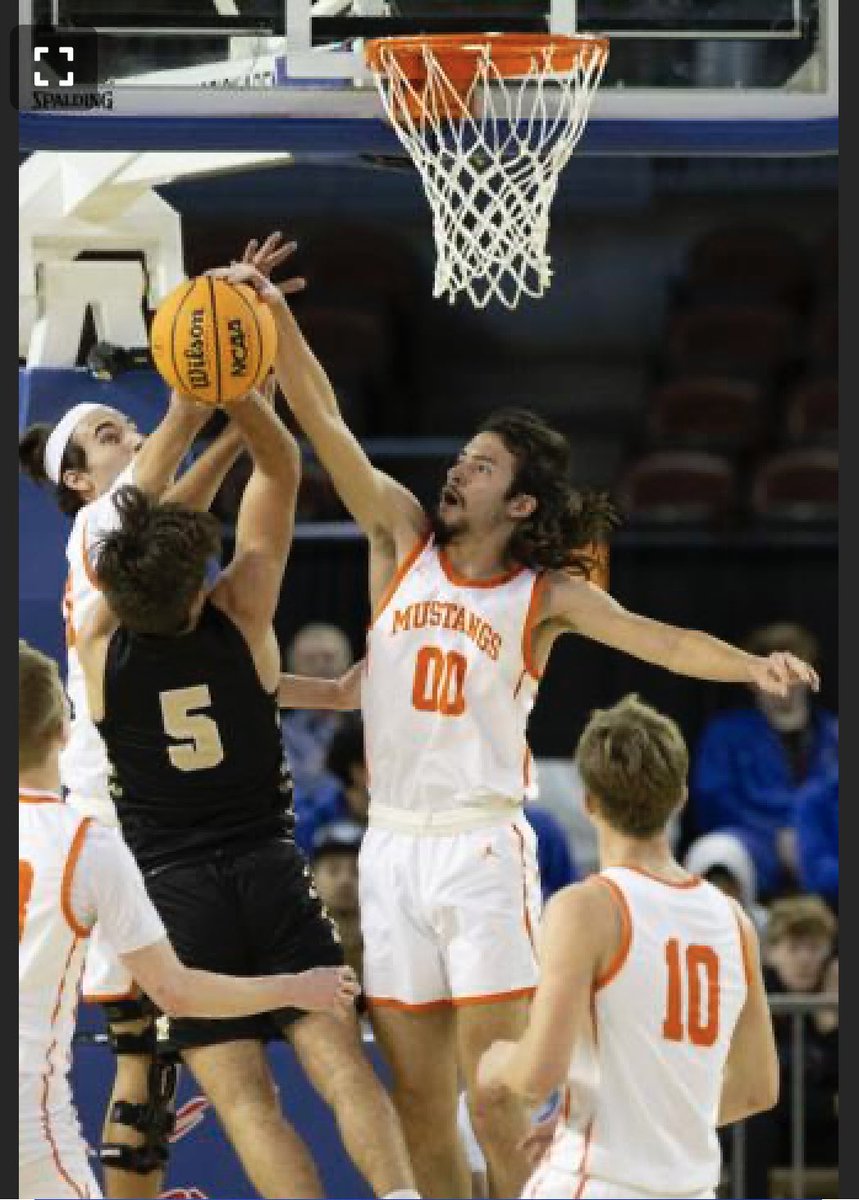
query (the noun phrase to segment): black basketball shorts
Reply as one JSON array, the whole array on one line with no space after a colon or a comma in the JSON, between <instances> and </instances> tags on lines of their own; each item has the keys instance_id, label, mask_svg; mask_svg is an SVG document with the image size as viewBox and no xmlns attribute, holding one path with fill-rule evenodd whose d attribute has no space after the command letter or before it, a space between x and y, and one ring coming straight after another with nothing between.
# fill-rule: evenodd
<instances>
[{"instance_id":1,"label":"black basketball shorts","mask_svg":"<svg viewBox=\"0 0 859 1200\"><path fill-rule=\"evenodd\" d=\"M240 976L296 973L313 967L342 965L344 959L338 933L318 899L306 861L291 839L272 839L254 846L208 852L207 858L157 869L146 881L147 890L160 915L179 958L188 967ZM170 1040L178 1050L241 1039L267 1040L279 1037L284 1027L305 1014L301 1009L285 1008L255 1017L218 1019L176 1018L170 1020Z\"/></svg>"}]
</instances>

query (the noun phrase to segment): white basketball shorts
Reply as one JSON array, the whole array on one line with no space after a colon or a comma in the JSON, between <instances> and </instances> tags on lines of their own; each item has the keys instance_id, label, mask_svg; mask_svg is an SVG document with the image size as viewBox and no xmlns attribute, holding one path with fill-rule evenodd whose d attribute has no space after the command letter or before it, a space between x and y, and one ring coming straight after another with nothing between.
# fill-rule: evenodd
<instances>
[{"instance_id":1,"label":"white basketball shorts","mask_svg":"<svg viewBox=\"0 0 859 1200\"><path fill-rule=\"evenodd\" d=\"M534 834L523 815L490 817L487 824L456 833L415 833L370 826L361 847L359 866L361 920L364 943L364 988L369 1004L414 1010L446 1004L461 1006L530 995L537 985L537 965L534 942L542 906Z\"/></svg>"}]
</instances>

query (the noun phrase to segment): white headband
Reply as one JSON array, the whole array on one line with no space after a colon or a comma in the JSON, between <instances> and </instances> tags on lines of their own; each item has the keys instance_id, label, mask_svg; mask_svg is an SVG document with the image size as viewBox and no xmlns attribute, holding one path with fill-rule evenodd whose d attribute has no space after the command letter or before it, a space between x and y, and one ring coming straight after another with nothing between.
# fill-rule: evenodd
<instances>
[{"instance_id":1,"label":"white headband","mask_svg":"<svg viewBox=\"0 0 859 1200\"><path fill-rule=\"evenodd\" d=\"M77 404L62 417L53 429L46 442L44 454L44 466L47 476L55 485L59 485L62 460L68 443L77 424L90 413L102 407L98 404L86 402Z\"/></svg>"}]
</instances>

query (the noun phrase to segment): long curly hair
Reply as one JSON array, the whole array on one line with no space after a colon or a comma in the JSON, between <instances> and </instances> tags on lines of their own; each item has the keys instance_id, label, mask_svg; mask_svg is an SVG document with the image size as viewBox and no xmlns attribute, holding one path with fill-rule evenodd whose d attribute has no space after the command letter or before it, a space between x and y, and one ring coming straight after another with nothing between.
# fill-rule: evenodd
<instances>
[{"instance_id":1,"label":"long curly hair","mask_svg":"<svg viewBox=\"0 0 859 1200\"><path fill-rule=\"evenodd\" d=\"M534 412L522 409L506 408L492 413L478 430L498 436L516 461L516 470L506 498L510 499L522 493L534 496L537 502L533 513L518 523L511 536L508 549L512 560L535 570L562 569L589 577L600 566L596 547L606 542L620 522L620 514L607 493L575 489L570 481L570 447L566 438Z\"/></svg>"},{"instance_id":2,"label":"long curly hair","mask_svg":"<svg viewBox=\"0 0 859 1200\"><path fill-rule=\"evenodd\" d=\"M219 523L210 514L195 511L178 504L157 504L136 486L126 484L114 494L114 503L120 518L119 528L104 535L95 542L95 570L106 601L120 623L133 632L158 635L177 634L187 628L193 603L204 585L208 565L212 557L220 555L221 539Z\"/></svg>"}]
</instances>

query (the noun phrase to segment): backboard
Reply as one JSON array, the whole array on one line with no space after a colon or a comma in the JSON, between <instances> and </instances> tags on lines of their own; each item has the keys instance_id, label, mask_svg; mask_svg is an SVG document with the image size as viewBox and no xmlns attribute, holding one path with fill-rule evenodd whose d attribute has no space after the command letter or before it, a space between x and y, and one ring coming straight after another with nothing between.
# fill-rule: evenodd
<instances>
[{"instance_id":1,"label":"backboard","mask_svg":"<svg viewBox=\"0 0 859 1200\"><path fill-rule=\"evenodd\" d=\"M364 64L362 45L366 38L417 32L540 31L601 33L610 38L609 62L578 153L655 155L837 153L837 4L832 0L150 0L19 0L22 25L48 21L70 34L93 29L98 46L98 101L85 112L68 103L22 106L20 129L23 148L287 151L296 156L398 155L397 139L383 119L378 96Z\"/></svg>"}]
</instances>

